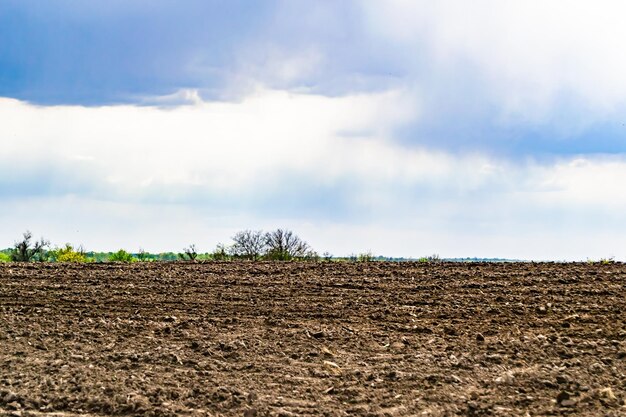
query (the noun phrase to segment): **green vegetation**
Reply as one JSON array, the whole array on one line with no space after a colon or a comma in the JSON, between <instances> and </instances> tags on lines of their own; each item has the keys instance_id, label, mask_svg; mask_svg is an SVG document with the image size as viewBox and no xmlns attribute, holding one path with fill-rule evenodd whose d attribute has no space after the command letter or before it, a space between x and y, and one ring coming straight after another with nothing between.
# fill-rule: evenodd
<instances>
[{"instance_id":1,"label":"green vegetation","mask_svg":"<svg viewBox=\"0 0 626 417\"><path fill-rule=\"evenodd\" d=\"M196 261L198 254L196 250L195 244L191 244L191 245L183 250L183 253L180 253L178 257L182 260Z\"/></svg>"},{"instance_id":2,"label":"green vegetation","mask_svg":"<svg viewBox=\"0 0 626 417\"><path fill-rule=\"evenodd\" d=\"M419 258L400 258L376 256L370 251L338 258L325 251L321 256L308 245L308 243L288 229L277 229L269 232L258 230L245 230L238 232L233 236L231 245L219 244L211 253L199 253L194 243L179 253L172 252L150 253L140 248L135 254L122 249L116 252L85 252L81 246L75 247L70 244L50 250L48 241L42 238L38 241L33 241L31 232L25 232L21 241L15 243L12 248L0 250L0 262L31 262L36 261L59 262L94 262L98 263L109 262L196 261L230 261L237 260L260 261L289 261L293 260L317 262L398 262L415 261L424 263L455 262L507 262L516 260L489 258L465 258L443 259L437 254ZM612 257L595 260L588 260L589 263L610 264L616 262Z\"/></svg>"},{"instance_id":3,"label":"green vegetation","mask_svg":"<svg viewBox=\"0 0 626 417\"><path fill-rule=\"evenodd\" d=\"M374 261L374 257L372 253L370 252L365 252L367 253L362 253L358 255L357 260L359 262L370 262Z\"/></svg>"},{"instance_id":4,"label":"green vegetation","mask_svg":"<svg viewBox=\"0 0 626 417\"><path fill-rule=\"evenodd\" d=\"M32 242L32 234L30 231L26 231L23 235L22 241L15 243L13 248L10 253L11 261L18 262L45 261L46 249L49 245L49 243L41 237L40 241Z\"/></svg>"},{"instance_id":5,"label":"green vegetation","mask_svg":"<svg viewBox=\"0 0 626 417\"><path fill-rule=\"evenodd\" d=\"M614 257L610 257L608 258L601 258L598 260L587 259L587 263L592 264L599 264L606 265L615 263L615 261Z\"/></svg>"},{"instance_id":6,"label":"green vegetation","mask_svg":"<svg viewBox=\"0 0 626 417\"><path fill-rule=\"evenodd\" d=\"M211 255L211 259L217 261L227 261L232 259L228 252L227 247L223 244L219 243L214 251Z\"/></svg>"},{"instance_id":7,"label":"green vegetation","mask_svg":"<svg viewBox=\"0 0 626 417\"><path fill-rule=\"evenodd\" d=\"M422 257L418 259L418 262L425 263L436 263L441 262L443 261L438 254L434 254L426 257Z\"/></svg>"},{"instance_id":8,"label":"green vegetation","mask_svg":"<svg viewBox=\"0 0 626 417\"><path fill-rule=\"evenodd\" d=\"M120 249L120 250L112 254L108 257L108 261L113 262L132 262L136 261L136 258L131 254L127 252L123 249Z\"/></svg>"},{"instance_id":9,"label":"green vegetation","mask_svg":"<svg viewBox=\"0 0 626 417\"><path fill-rule=\"evenodd\" d=\"M58 248L47 253L47 260L59 262L82 263L92 261L92 259L87 257L82 247L75 250L71 244L67 243L64 248Z\"/></svg>"}]
</instances>

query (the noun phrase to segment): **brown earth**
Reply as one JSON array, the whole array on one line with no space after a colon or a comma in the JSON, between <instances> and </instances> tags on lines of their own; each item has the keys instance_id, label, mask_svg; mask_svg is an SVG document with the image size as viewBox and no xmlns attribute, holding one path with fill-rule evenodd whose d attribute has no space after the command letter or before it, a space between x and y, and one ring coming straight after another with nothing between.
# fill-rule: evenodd
<instances>
[{"instance_id":1,"label":"brown earth","mask_svg":"<svg viewBox=\"0 0 626 417\"><path fill-rule=\"evenodd\" d=\"M626 265L522 263L518 264L316 263L239 263L155 263L74 265L0 264L0 413L19 415L210 415L278 416L308 415L530 416L545 415L626 416Z\"/></svg>"}]
</instances>

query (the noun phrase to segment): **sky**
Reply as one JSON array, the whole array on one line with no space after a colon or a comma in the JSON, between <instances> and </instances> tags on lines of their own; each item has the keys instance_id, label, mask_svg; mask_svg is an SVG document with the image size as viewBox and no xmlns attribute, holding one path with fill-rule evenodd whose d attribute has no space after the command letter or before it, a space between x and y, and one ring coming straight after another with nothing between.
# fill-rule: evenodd
<instances>
[{"instance_id":1,"label":"sky","mask_svg":"<svg viewBox=\"0 0 626 417\"><path fill-rule=\"evenodd\" d=\"M3 0L0 4L0 247L10 247L26 229L59 245L70 243L90 250L179 251L193 242L204 253L244 229L290 228L317 250L338 256L366 252L388 256L494 257L515 259L569 261L606 258L626 260L626 58L624 52L626 4L620 1L404 0L113 0L88 2L73 0Z\"/></svg>"}]
</instances>

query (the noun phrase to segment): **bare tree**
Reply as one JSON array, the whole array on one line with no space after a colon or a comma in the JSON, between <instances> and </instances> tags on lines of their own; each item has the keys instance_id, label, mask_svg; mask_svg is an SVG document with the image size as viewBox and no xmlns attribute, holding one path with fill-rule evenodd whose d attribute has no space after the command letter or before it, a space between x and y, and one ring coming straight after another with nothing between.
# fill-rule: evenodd
<instances>
[{"instance_id":1,"label":"bare tree","mask_svg":"<svg viewBox=\"0 0 626 417\"><path fill-rule=\"evenodd\" d=\"M232 239L234 243L230 249L232 254L235 256L255 261L260 258L265 248L265 238L262 231L258 230L257 231L245 230L236 233Z\"/></svg>"},{"instance_id":2,"label":"bare tree","mask_svg":"<svg viewBox=\"0 0 626 417\"><path fill-rule=\"evenodd\" d=\"M23 240L20 242L16 242L11 252L11 257L12 261L21 262L27 262L39 260L43 260L46 250L50 243L42 238L38 241L34 243L31 242L32 234L29 230L23 233Z\"/></svg>"},{"instance_id":3,"label":"bare tree","mask_svg":"<svg viewBox=\"0 0 626 417\"><path fill-rule=\"evenodd\" d=\"M266 255L268 259L275 260L289 260L291 259L305 256L310 249L309 245L291 231L280 229L265 234Z\"/></svg>"}]
</instances>

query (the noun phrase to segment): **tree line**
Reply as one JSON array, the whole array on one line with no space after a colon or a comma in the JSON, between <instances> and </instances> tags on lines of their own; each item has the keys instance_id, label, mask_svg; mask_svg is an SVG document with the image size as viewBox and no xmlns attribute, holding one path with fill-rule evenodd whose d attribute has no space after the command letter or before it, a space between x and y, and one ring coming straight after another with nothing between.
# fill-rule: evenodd
<instances>
[{"instance_id":1,"label":"tree line","mask_svg":"<svg viewBox=\"0 0 626 417\"><path fill-rule=\"evenodd\" d=\"M116 252L106 253L87 252L81 247L76 248L69 243L62 247L51 248L50 242L43 238L34 241L32 232L27 231L23 234L22 239L16 242L12 248L0 252L0 261L27 262L89 262L99 261L124 262L166 260L216 260L220 261L241 259L254 261L265 260L278 261L301 260L321 260L321 256L311 248L309 244L290 230L280 228L269 232L265 232L261 230L245 230L237 232L232 238L232 245L218 244L215 250L210 253L198 253L194 244L188 246L178 253L152 254L140 249L137 253L132 254L123 249ZM328 260L333 257L326 252L323 257Z\"/></svg>"}]
</instances>

